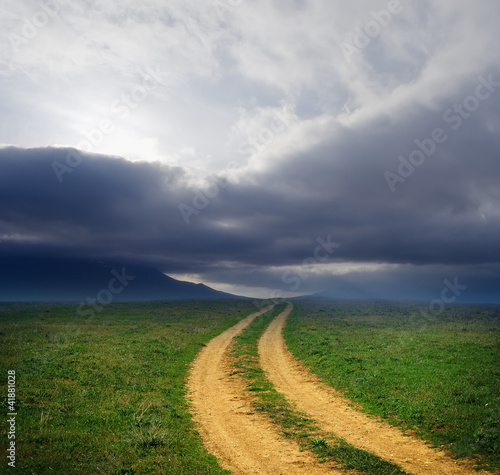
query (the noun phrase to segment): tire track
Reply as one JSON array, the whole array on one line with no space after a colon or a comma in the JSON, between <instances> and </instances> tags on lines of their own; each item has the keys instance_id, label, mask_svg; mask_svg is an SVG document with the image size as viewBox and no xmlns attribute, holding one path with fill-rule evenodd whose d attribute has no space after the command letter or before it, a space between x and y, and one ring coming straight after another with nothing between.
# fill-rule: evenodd
<instances>
[{"instance_id":1,"label":"tire track","mask_svg":"<svg viewBox=\"0 0 500 475\"><path fill-rule=\"evenodd\" d=\"M487 472L478 472L464 462L458 462L451 459L439 450L430 448L421 440L414 437L404 435L398 429L358 411L349 406L349 402L323 383L298 362L288 350L282 334L282 330L293 307L289 302L287 309L273 320L259 341L259 350L260 362L269 379L286 398L296 404L297 409L311 415L322 429L333 432L355 446L369 451L400 466L407 472L417 475L446 475L487 474Z\"/></svg>"},{"instance_id":2,"label":"tire track","mask_svg":"<svg viewBox=\"0 0 500 475\"><path fill-rule=\"evenodd\" d=\"M189 397L194 408L195 420L200 424L200 431L206 448L217 457L222 466L239 474L321 474L344 473L331 471L327 464L320 464L315 457L305 452L300 452L296 442L281 438L273 424L265 417L255 414L249 415L253 410L250 397L244 394L245 384L238 375L233 375L229 351L234 337L241 333L258 316L270 310L274 306L269 306L259 312L250 315L220 335L211 340L200 352L193 363L188 380Z\"/></svg>"}]
</instances>

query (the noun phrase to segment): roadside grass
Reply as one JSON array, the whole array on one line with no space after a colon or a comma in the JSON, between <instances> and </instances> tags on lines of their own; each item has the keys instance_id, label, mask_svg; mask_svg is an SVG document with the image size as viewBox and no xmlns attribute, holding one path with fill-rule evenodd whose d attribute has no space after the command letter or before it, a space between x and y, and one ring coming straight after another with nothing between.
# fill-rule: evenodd
<instances>
[{"instance_id":1,"label":"roadside grass","mask_svg":"<svg viewBox=\"0 0 500 475\"><path fill-rule=\"evenodd\" d=\"M478 467L500 473L500 306L453 305L431 318L422 313L423 306L383 302L372 303L338 302L323 300L294 300L294 309L284 330L284 335L290 351L319 377L370 413L381 417L432 442L434 446L448 449L456 458L473 458Z\"/></svg>"},{"instance_id":2,"label":"roadside grass","mask_svg":"<svg viewBox=\"0 0 500 475\"><path fill-rule=\"evenodd\" d=\"M283 311L286 307L286 303L280 303L272 310L256 318L252 324L240 335L236 337L232 350L234 374L238 374L247 381L247 389L254 397L253 405L255 411L267 415L273 423L280 427L283 436L298 441L302 449L308 449L315 453L323 463L335 463L335 468L340 468L350 473L373 475L401 475L406 473L397 466L370 453L354 447L333 434L322 431L318 428L314 420L305 414L296 410L267 378L259 363L258 348L258 340L274 317Z\"/></svg>"},{"instance_id":3,"label":"roadside grass","mask_svg":"<svg viewBox=\"0 0 500 475\"><path fill-rule=\"evenodd\" d=\"M7 409L6 370L16 370L16 473L94 474L142 474L153 473L176 474L220 474L229 473L218 465L216 458L204 449L188 410L185 382L189 365L203 344L255 310L249 301L219 301L215 302L169 302L118 304L106 306L97 316L88 318L76 316L76 305L21 304L0 304L1 383L4 405ZM7 438L2 437L0 450L5 454ZM6 433L6 417L2 417L2 433Z\"/></svg>"}]
</instances>

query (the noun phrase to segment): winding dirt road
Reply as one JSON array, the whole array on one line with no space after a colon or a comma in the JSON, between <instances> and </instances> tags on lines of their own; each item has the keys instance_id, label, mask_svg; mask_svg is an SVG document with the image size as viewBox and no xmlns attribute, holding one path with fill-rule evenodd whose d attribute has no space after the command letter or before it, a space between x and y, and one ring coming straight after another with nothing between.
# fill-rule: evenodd
<instances>
[{"instance_id":1,"label":"winding dirt road","mask_svg":"<svg viewBox=\"0 0 500 475\"><path fill-rule=\"evenodd\" d=\"M200 432L208 450L216 456L223 467L231 470L238 474L308 474L343 473L330 470L327 464L320 464L315 457L305 452L300 452L295 442L281 438L273 425L268 419L256 414L250 414L253 410L250 397L245 394L245 384L238 375L234 375L231 367L229 351L234 337L243 331L258 316L270 310L271 306L247 317L231 328L210 341L200 352L194 362L189 376L188 385L191 402L194 406L195 418L200 424Z\"/></svg>"},{"instance_id":2,"label":"winding dirt road","mask_svg":"<svg viewBox=\"0 0 500 475\"><path fill-rule=\"evenodd\" d=\"M404 435L396 428L370 417L350 407L348 401L321 382L295 359L287 349L281 332L292 309L292 305L288 304L287 309L273 320L259 341L259 352L261 365L270 380L279 392L283 393L289 400L296 404L297 408L313 417L322 429L333 432L355 446L369 451L400 466L411 474L441 475L452 474L460 475L486 473L475 471L463 462L456 462L440 451L429 447L422 441L414 437Z\"/></svg>"}]
</instances>

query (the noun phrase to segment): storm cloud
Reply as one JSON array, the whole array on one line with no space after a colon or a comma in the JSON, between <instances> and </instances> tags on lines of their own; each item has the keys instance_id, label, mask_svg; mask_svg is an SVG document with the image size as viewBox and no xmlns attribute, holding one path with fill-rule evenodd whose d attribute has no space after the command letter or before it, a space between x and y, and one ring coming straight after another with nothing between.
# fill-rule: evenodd
<instances>
[{"instance_id":1,"label":"storm cloud","mask_svg":"<svg viewBox=\"0 0 500 475\"><path fill-rule=\"evenodd\" d=\"M498 302L500 278L500 64L492 46L500 38L493 17L500 13L497 3L485 0L472 5L466 2L355 2L356 8L318 1L241 4L221 10L171 5L160 23L152 17L154 1L146 8L126 7L130 26L145 42L153 32L140 29L139 24L155 25L154 34L167 38L173 49L152 42L142 63L138 49L114 41L123 34L120 20L107 5L95 18L101 25L90 48L88 32L79 44L80 54L70 63L62 51L52 70L34 60L37 46L31 41L17 44L19 51L1 50L11 67L2 69L3 92L25 89L10 96L1 118L0 179L0 254L112 259L155 266L167 274L250 295L293 295L328 290L345 297L432 299L439 296L445 281L466 286L462 300ZM48 58L56 58L49 42L86 24L85 16L67 5L39 33ZM111 59L100 88L90 89L91 68L104 68L96 52ZM134 148L129 155L118 145L120 140ZM168 69L160 59L161 51L168 52ZM127 55L134 56L132 70L124 62ZM83 104L77 90L84 91L89 101ZM24 124L24 132L14 131L15 124ZM25 98L32 102L30 120ZM56 93L57 83L69 85ZM331 25L322 17L333 14ZM97 107L104 96L106 107ZM18 18L32 18L32 11Z\"/></svg>"}]
</instances>

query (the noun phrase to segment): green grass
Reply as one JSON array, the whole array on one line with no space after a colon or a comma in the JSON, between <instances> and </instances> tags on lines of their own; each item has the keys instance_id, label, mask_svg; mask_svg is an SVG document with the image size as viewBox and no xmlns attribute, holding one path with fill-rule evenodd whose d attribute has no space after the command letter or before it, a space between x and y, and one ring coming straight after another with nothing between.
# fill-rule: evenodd
<instances>
[{"instance_id":1,"label":"green grass","mask_svg":"<svg viewBox=\"0 0 500 475\"><path fill-rule=\"evenodd\" d=\"M334 434L322 432L317 426L315 421L307 415L296 410L286 398L274 388L273 384L268 380L259 364L258 351L258 340L274 317L284 310L286 304L279 304L271 311L258 317L254 321L240 336L236 337L232 352L234 360L233 365L237 373L247 380L247 390L254 395L253 409L268 416L281 430L282 436L297 440L303 449L308 449L317 454L321 461L325 462L334 463L336 468L340 468L353 473L371 475L398 475L406 473L397 466L370 453L356 448Z\"/></svg>"},{"instance_id":2,"label":"green grass","mask_svg":"<svg viewBox=\"0 0 500 475\"><path fill-rule=\"evenodd\" d=\"M352 303L314 300L294 302L295 308L284 331L285 338L292 353L324 380L361 406L368 412L380 416L401 427L415 432L435 445L449 449L457 457L474 457L480 466L495 471L500 469L500 306L451 306L434 318L423 317L417 306L386 303Z\"/></svg>"},{"instance_id":3,"label":"green grass","mask_svg":"<svg viewBox=\"0 0 500 475\"><path fill-rule=\"evenodd\" d=\"M187 409L185 379L189 365L203 344L256 309L248 302L189 302L109 305L94 318L77 317L75 305L0 304L0 379L5 409L7 369L16 369L17 410L16 473L86 474L91 473L122 474L156 473L227 474L202 445ZM482 465L494 470L500 468L499 307L452 306L433 319L423 318L415 306L390 304L364 304L300 301L293 312L284 333L292 352L332 385L368 410L451 450L459 456L478 456ZM286 436L295 438L327 460L335 459L346 465L353 456L370 473L392 473L375 471L363 457L370 456L315 428L315 421L295 411L269 384L256 363L256 341L272 317L260 317L239 340L241 356L238 371L243 371L257 397L255 410L268 413L278 423ZM0 449L5 454L6 436L0 438ZM1 421L1 433L6 434L6 416Z\"/></svg>"},{"instance_id":4,"label":"green grass","mask_svg":"<svg viewBox=\"0 0 500 475\"><path fill-rule=\"evenodd\" d=\"M189 365L203 344L255 310L251 303L242 301L190 302L109 305L95 317L85 319L76 315L76 305L0 305L1 373L1 393L6 395L7 370L15 370L17 400L16 473L86 474L90 473L121 474L220 474L228 472L220 468L215 458L204 449L188 411L185 380ZM3 436L0 449L5 454L7 438ZM2 420L2 434L6 433L6 416Z\"/></svg>"}]
</instances>

